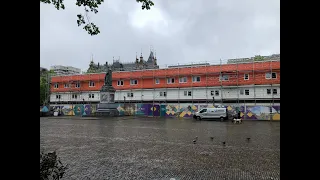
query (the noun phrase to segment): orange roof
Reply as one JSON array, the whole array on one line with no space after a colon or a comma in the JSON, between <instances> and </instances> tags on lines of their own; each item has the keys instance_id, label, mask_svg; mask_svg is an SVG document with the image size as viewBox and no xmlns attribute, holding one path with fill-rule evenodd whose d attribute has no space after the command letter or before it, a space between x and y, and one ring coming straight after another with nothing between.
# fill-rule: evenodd
<instances>
[{"instance_id":1,"label":"orange roof","mask_svg":"<svg viewBox=\"0 0 320 180\"><path fill-rule=\"evenodd\" d=\"M266 62L257 62L253 63L233 64L213 65L204 66L187 67L160 69L156 69L136 71L118 71L112 73L113 79L118 79L141 78L164 77L190 75L218 74L221 72L225 73L232 72L237 71L235 70L242 71L253 71L251 70L259 71L280 70L280 61L268 61ZM92 80L93 81L104 80L105 73L97 73L93 74L86 74L66 76L58 76L52 77L51 82L55 83L57 82L84 81L88 81Z\"/></svg>"}]
</instances>

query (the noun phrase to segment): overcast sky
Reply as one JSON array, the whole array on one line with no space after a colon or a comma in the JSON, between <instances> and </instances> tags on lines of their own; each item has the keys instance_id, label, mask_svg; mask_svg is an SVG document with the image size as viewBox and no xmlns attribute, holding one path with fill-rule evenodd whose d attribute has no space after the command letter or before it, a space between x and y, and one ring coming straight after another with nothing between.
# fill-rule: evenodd
<instances>
[{"instance_id":1,"label":"overcast sky","mask_svg":"<svg viewBox=\"0 0 320 180\"><path fill-rule=\"evenodd\" d=\"M83 13L83 8L76 7L75 0L65 0L66 10L57 10L51 5L40 3L40 66L48 68L53 65L64 65L77 67L86 70L93 54L93 58L96 63L112 62L113 57L120 57L121 62L130 62L135 61L136 51L140 57L141 49L145 59L149 58L150 46L155 48L159 66L164 67L168 65L201 62L207 61L211 63L217 62L221 59L249 57L256 55L268 55L280 53L280 0L178 0L154 0L155 6L149 11L141 10L141 4L133 0L106 0L99 8L98 14L90 14L90 20L99 26L101 33L96 36L91 36L80 27L76 23L78 13Z\"/></svg>"}]
</instances>

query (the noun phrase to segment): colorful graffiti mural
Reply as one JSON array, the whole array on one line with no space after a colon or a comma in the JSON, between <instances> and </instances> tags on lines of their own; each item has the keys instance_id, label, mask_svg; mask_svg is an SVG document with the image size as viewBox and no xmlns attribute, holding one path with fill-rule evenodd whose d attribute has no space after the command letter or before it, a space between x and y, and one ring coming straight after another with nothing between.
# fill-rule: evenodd
<instances>
[{"instance_id":1,"label":"colorful graffiti mural","mask_svg":"<svg viewBox=\"0 0 320 180\"><path fill-rule=\"evenodd\" d=\"M61 111L63 115L74 115L74 112L72 108L72 105L65 105L61 107Z\"/></svg>"},{"instance_id":2,"label":"colorful graffiti mural","mask_svg":"<svg viewBox=\"0 0 320 180\"><path fill-rule=\"evenodd\" d=\"M198 109L198 105L182 104L178 104L176 105L166 105L165 108L166 109L165 116L169 116L184 117L191 117L193 113L197 111Z\"/></svg>"},{"instance_id":3,"label":"colorful graffiti mural","mask_svg":"<svg viewBox=\"0 0 320 180\"><path fill-rule=\"evenodd\" d=\"M129 103L125 104L118 104L118 108L117 108L119 112L119 115L132 116L136 114L136 104L132 103Z\"/></svg>"},{"instance_id":4,"label":"colorful graffiti mural","mask_svg":"<svg viewBox=\"0 0 320 180\"><path fill-rule=\"evenodd\" d=\"M259 120L280 120L280 106L274 106L270 107L266 106L247 106L246 109L246 116L248 116L244 119Z\"/></svg>"},{"instance_id":5,"label":"colorful graffiti mural","mask_svg":"<svg viewBox=\"0 0 320 180\"><path fill-rule=\"evenodd\" d=\"M192 114L197 111L204 108L209 108L218 107L218 105L194 104L182 104L184 103L176 104L146 104L142 103L134 104L135 103L127 104L122 104L118 103L118 109L120 115L133 116L150 116L173 117L192 117ZM237 114L238 111L240 111L240 115L242 119L249 120L280 120L280 106L245 106L230 105L226 106L222 106L228 109L228 113L232 116ZM54 111L61 111L61 115L82 116L86 116L93 115L96 111L97 104L76 104L72 105L52 105ZM39 109L44 109L43 107Z\"/></svg>"},{"instance_id":6,"label":"colorful graffiti mural","mask_svg":"<svg viewBox=\"0 0 320 180\"><path fill-rule=\"evenodd\" d=\"M148 108L150 107L151 108L149 104L137 104L135 115L143 115L147 116L149 115L149 111L152 110Z\"/></svg>"},{"instance_id":7,"label":"colorful graffiti mural","mask_svg":"<svg viewBox=\"0 0 320 180\"><path fill-rule=\"evenodd\" d=\"M48 112L50 110L45 106L40 106L40 112Z\"/></svg>"}]
</instances>

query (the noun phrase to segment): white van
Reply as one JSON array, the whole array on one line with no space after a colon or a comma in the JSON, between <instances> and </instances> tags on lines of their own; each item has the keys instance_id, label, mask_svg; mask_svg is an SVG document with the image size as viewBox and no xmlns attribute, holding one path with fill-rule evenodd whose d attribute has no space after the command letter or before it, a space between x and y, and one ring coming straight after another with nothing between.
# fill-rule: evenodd
<instances>
[{"instance_id":1,"label":"white van","mask_svg":"<svg viewBox=\"0 0 320 180\"><path fill-rule=\"evenodd\" d=\"M193 117L194 118L199 120L207 118L207 119L212 118L218 118L222 121L228 119L228 112L226 108L206 108L202 109L194 114Z\"/></svg>"}]
</instances>

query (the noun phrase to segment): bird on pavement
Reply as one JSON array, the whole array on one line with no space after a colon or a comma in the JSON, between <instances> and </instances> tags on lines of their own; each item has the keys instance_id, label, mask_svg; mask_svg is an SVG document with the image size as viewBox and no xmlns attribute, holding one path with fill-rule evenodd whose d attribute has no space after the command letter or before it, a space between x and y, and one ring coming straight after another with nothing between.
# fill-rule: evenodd
<instances>
[{"instance_id":1,"label":"bird on pavement","mask_svg":"<svg viewBox=\"0 0 320 180\"><path fill-rule=\"evenodd\" d=\"M194 145L198 139L197 135L193 141Z\"/></svg>"}]
</instances>

